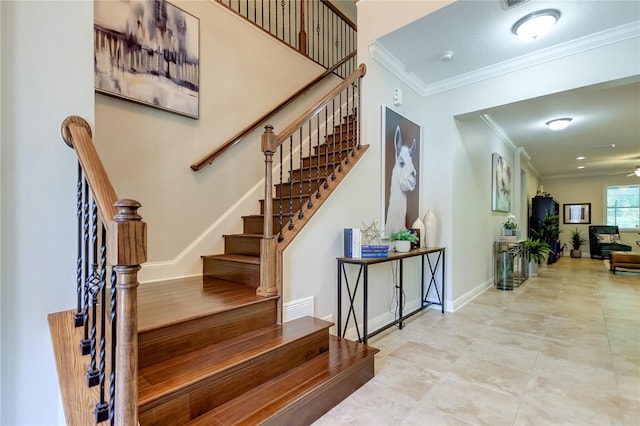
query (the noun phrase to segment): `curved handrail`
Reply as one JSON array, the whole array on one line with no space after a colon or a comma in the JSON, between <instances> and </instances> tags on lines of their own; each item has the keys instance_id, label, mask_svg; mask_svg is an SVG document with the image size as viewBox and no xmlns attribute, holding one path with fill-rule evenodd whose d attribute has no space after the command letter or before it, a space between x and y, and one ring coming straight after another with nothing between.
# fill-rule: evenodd
<instances>
[{"instance_id":1,"label":"curved handrail","mask_svg":"<svg viewBox=\"0 0 640 426\"><path fill-rule=\"evenodd\" d=\"M280 146L284 142L307 121L322 108L324 107L326 103L359 78L363 77L366 73L366 65L363 63L359 65L358 69L351 74L342 82L329 92L322 98L318 101L297 119L293 122L277 135L277 146Z\"/></svg>"},{"instance_id":2,"label":"curved handrail","mask_svg":"<svg viewBox=\"0 0 640 426\"><path fill-rule=\"evenodd\" d=\"M190 166L193 171L198 171L210 164L225 152L240 142L251 132L257 129L266 121L285 107L297 99L349 60L353 58L358 54L354 51L330 68L293 94L269 112L260 117L238 133L221 146L195 163Z\"/></svg>"},{"instance_id":3,"label":"curved handrail","mask_svg":"<svg viewBox=\"0 0 640 426\"><path fill-rule=\"evenodd\" d=\"M78 116L69 116L62 122L61 129L62 138L69 147L76 150L78 158L84 171L87 180L91 188L97 207L105 225L108 229L114 217L118 212L116 205L118 198L92 142L92 135L90 126L84 119Z\"/></svg>"}]
</instances>

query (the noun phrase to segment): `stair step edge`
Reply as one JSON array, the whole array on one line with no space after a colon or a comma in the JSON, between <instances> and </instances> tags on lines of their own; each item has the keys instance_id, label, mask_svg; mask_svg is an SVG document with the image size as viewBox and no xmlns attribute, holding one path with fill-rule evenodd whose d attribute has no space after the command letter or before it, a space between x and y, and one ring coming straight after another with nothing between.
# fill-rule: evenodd
<instances>
[{"instance_id":1,"label":"stair step edge","mask_svg":"<svg viewBox=\"0 0 640 426\"><path fill-rule=\"evenodd\" d=\"M192 426L215 424L214 419L221 416L231 417L226 412L233 411L242 412L243 418L236 420L241 424L248 417L255 415L259 411L273 415L284 410L291 405L300 401L323 387L334 383L349 372L348 367L354 367L369 361L380 350L334 336L330 336L330 350L283 374L233 399L187 423L187 425ZM342 346L347 346L351 349L344 349L346 355L335 364L331 364L332 351L339 350L338 343L341 339ZM307 372L314 367L322 367L329 363L328 367L306 378ZM288 388L285 394L269 390L281 386L285 382ZM246 409L239 410L238 406L246 407L248 403L256 409L251 411ZM359 346L361 350L354 353L354 349ZM277 394L277 399L272 397Z\"/></svg>"},{"instance_id":2,"label":"stair step edge","mask_svg":"<svg viewBox=\"0 0 640 426\"><path fill-rule=\"evenodd\" d=\"M203 255L200 257L204 260L209 259L222 260L243 263L260 265L260 257L258 256L243 255L237 254L214 254L212 255Z\"/></svg>"},{"instance_id":3,"label":"stair step edge","mask_svg":"<svg viewBox=\"0 0 640 426\"><path fill-rule=\"evenodd\" d=\"M151 388L147 391L140 389L138 405L145 405L177 392L187 389L204 379L232 373L247 363L273 350L293 343L308 336L329 328L332 323L312 317L302 317L283 324L274 324L192 352L144 368L139 371L140 382L147 382ZM175 365L192 365L199 360L211 358L214 353L217 360L207 364L205 368L192 369L175 377L167 377L167 369L176 373ZM154 374L162 376L163 380L152 384L145 378ZM160 392L154 392L150 389L161 384L164 390ZM242 351L237 352L238 346L246 345L248 341L250 345ZM231 356L235 359L230 364L228 360Z\"/></svg>"}]
</instances>

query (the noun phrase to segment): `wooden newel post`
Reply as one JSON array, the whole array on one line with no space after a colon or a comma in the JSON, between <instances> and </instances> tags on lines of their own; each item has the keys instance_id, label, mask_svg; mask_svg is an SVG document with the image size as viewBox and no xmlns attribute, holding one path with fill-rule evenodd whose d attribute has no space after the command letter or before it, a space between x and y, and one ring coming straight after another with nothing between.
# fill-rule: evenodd
<instances>
[{"instance_id":1,"label":"wooden newel post","mask_svg":"<svg viewBox=\"0 0 640 426\"><path fill-rule=\"evenodd\" d=\"M264 212L263 237L261 241L261 248L260 285L257 289L257 294L261 296L272 296L277 294L275 261L277 240L273 236L272 224L273 220L272 182L273 156L277 148L277 138L273 131L273 126L267 125L261 139L261 149L265 156L265 183Z\"/></svg>"},{"instance_id":2,"label":"wooden newel post","mask_svg":"<svg viewBox=\"0 0 640 426\"><path fill-rule=\"evenodd\" d=\"M113 266L116 274L117 308L116 328L117 338L115 376L115 425L138 425L138 413L137 409L138 395L138 346L137 323L137 288L139 284L137 278L137 273L140 268L140 264L146 261L147 236L146 223L142 222L137 210L141 205L137 201L125 199L116 202L115 206L118 210L109 229L107 251L109 263Z\"/></svg>"}]
</instances>

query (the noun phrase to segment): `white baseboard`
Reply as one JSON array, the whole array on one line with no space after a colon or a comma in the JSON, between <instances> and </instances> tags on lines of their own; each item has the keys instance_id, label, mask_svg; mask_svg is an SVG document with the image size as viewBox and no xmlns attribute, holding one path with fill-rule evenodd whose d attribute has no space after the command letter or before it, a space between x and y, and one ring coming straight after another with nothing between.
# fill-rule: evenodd
<instances>
[{"instance_id":1,"label":"white baseboard","mask_svg":"<svg viewBox=\"0 0 640 426\"><path fill-rule=\"evenodd\" d=\"M493 276L490 279L482 283L458 298L451 302L445 302L445 311L454 312L462 307L493 286L494 280Z\"/></svg>"},{"instance_id":2,"label":"white baseboard","mask_svg":"<svg viewBox=\"0 0 640 426\"><path fill-rule=\"evenodd\" d=\"M313 296L286 302L283 305L283 322L291 321L291 320L305 316L314 316L314 297Z\"/></svg>"}]
</instances>

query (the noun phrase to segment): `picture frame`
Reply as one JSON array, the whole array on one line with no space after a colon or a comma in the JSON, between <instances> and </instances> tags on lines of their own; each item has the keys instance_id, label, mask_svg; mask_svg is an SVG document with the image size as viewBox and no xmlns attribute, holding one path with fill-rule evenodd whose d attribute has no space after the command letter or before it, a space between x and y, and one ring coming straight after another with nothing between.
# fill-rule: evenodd
<instances>
[{"instance_id":1,"label":"picture frame","mask_svg":"<svg viewBox=\"0 0 640 426\"><path fill-rule=\"evenodd\" d=\"M591 224L591 203L577 203L575 204L563 204L563 224Z\"/></svg>"},{"instance_id":2,"label":"picture frame","mask_svg":"<svg viewBox=\"0 0 640 426\"><path fill-rule=\"evenodd\" d=\"M491 179L492 197L492 210L502 212L511 212L512 182L512 171L511 164L499 154L494 152L492 155L492 175Z\"/></svg>"},{"instance_id":3,"label":"picture frame","mask_svg":"<svg viewBox=\"0 0 640 426\"><path fill-rule=\"evenodd\" d=\"M381 212L382 223L381 232L384 239L393 233L403 229L409 229L411 225L419 215L419 196L420 192L419 183L421 157L420 153L422 142L422 130L421 126L396 112L383 104L381 109L382 137L382 168L383 172L381 185L382 198L383 202Z\"/></svg>"},{"instance_id":4,"label":"picture frame","mask_svg":"<svg viewBox=\"0 0 640 426\"><path fill-rule=\"evenodd\" d=\"M143 0L132 2L119 0L115 1L95 2L94 9L94 86L96 92L193 118L199 119L199 80L200 42L199 19L165 0Z\"/></svg>"}]
</instances>

